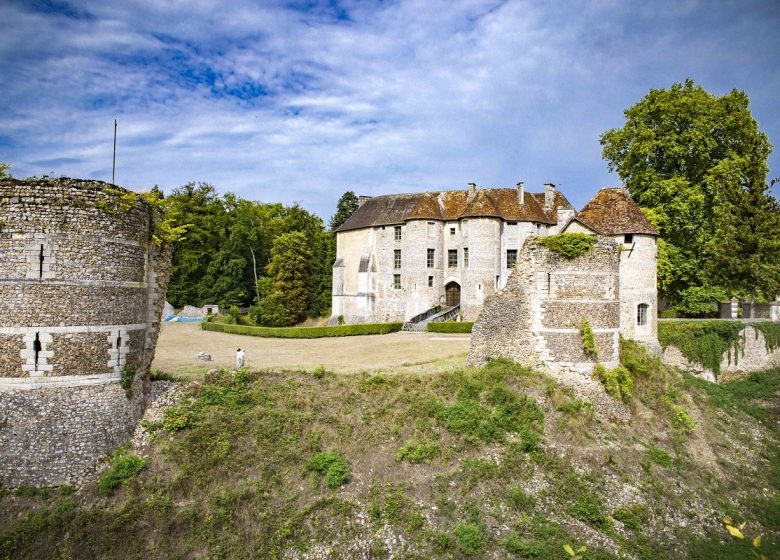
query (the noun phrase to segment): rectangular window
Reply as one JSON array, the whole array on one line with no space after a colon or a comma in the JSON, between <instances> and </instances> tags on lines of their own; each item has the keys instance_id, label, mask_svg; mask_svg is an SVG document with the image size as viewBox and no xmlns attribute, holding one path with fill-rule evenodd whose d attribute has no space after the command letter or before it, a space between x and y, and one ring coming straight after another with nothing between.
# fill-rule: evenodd
<instances>
[{"instance_id":1,"label":"rectangular window","mask_svg":"<svg viewBox=\"0 0 780 560\"><path fill-rule=\"evenodd\" d=\"M434 277L432 276L428 276L428 287L433 287L434 283Z\"/></svg>"},{"instance_id":2,"label":"rectangular window","mask_svg":"<svg viewBox=\"0 0 780 560\"><path fill-rule=\"evenodd\" d=\"M456 228L454 227L450 227L450 236L455 236L456 232Z\"/></svg>"},{"instance_id":3,"label":"rectangular window","mask_svg":"<svg viewBox=\"0 0 780 560\"><path fill-rule=\"evenodd\" d=\"M647 325L647 313L649 306L646 304L639 304L637 310L637 325L642 326Z\"/></svg>"},{"instance_id":4,"label":"rectangular window","mask_svg":"<svg viewBox=\"0 0 780 560\"><path fill-rule=\"evenodd\" d=\"M633 235L634 234L625 234L624 237L624 243L626 244L630 244L634 242Z\"/></svg>"},{"instance_id":5,"label":"rectangular window","mask_svg":"<svg viewBox=\"0 0 780 560\"><path fill-rule=\"evenodd\" d=\"M517 249L508 249L506 253L507 267L509 269L513 268L516 262L517 258Z\"/></svg>"},{"instance_id":6,"label":"rectangular window","mask_svg":"<svg viewBox=\"0 0 780 560\"><path fill-rule=\"evenodd\" d=\"M434 237L436 233L436 223L434 222L428 222L427 225L428 236L430 237Z\"/></svg>"},{"instance_id":7,"label":"rectangular window","mask_svg":"<svg viewBox=\"0 0 780 560\"><path fill-rule=\"evenodd\" d=\"M401 251L400 249L396 249L395 251L394 249L394 269L399 270L397 269L401 269Z\"/></svg>"},{"instance_id":8,"label":"rectangular window","mask_svg":"<svg viewBox=\"0 0 780 560\"><path fill-rule=\"evenodd\" d=\"M507 224L507 226L517 226L517 222L515 221L508 221Z\"/></svg>"},{"instance_id":9,"label":"rectangular window","mask_svg":"<svg viewBox=\"0 0 780 560\"><path fill-rule=\"evenodd\" d=\"M468 268L469 266L469 249L464 247L463 252L463 260L464 258L463 264L464 268Z\"/></svg>"},{"instance_id":10,"label":"rectangular window","mask_svg":"<svg viewBox=\"0 0 780 560\"><path fill-rule=\"evenodd\" d=\"M401 226L395 226L394 229L394 237L395 241L400 241L401 239Z\"/></svg>"},{"instance_id":11,"label":"rectangular window","mask_svg":"<svg viewBox=\"0 0 780 560\"><path fill-rule=\"evenodd\" d=\"M393 277L393 288L396 289L401 289L401 275L399 274L394 274Z\"/></svg>"},{"instance_id":12,"label":"rectangular window","mask_svg":"<svg viewBox=\"0 0 780 560\"><path fill-rule=\"evenodd\" d=\"M435 264L435 249L429 249L431 248L427 249L427 267L430 268L434 268Z\"/></svg>"},{"instance_id":13,"label":"rectangular window","mask_svg":"<svg viewBox=\"0 0 780 560\"><path fill-rule=\"evenodd\" d=\"M457 249L453 249L455 250L448 250L448 267L451 268L455 268L458 266L458 262Z\"/></svg>"}]
</instances>

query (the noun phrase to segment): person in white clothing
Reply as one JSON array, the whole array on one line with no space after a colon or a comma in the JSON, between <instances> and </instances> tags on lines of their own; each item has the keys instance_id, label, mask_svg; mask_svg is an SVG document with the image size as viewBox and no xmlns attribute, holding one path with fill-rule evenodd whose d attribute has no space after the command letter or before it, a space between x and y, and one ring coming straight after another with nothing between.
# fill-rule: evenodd
<instances>
[{"instance_id":1,"label":"person in white clothing","mask_svg":"<svg viewBox=\"0 0 780 560\"><path fill-rule=\"evenodd\" d=\"M245 352L239 348L238 347L236 354L236 369L240 369L244 366L245 356Z\"/></svg>"}]
</instances>

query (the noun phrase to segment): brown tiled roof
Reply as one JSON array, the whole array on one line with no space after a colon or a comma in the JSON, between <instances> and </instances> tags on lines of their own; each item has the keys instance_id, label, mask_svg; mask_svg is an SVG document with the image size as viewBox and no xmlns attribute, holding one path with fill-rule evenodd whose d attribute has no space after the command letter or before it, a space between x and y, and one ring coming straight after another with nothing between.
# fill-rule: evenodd
<instances>
[{"instance_id":1,"label":"brown tiled roof","mask_svg":"<svg viewBox=\"0 0 780 560\"><path fill-rule=\"evenodd\" d=\"M346 231L382 225L400 224L413 219L457 220L468 217L495 217L510 221L523 221L556 224L555 216L546 214L535 196L526 193L523 205L519 204L517 190L513 188L483 189L417 193L376 196L367 200L337 231ZM568 201L561 194L561 200L568 205Z\"/></svg>"},{"instance_id":2,"label":"brown tiled roof","mask_svg":"<svg viewBox=\"0 0 780 560\"><path fill-rule=\"evenodd\" d=\"M552 223L556 223L557 219L557 211L560 209L569 210L573 210L573 207L566 197L564 196L562 192L555 190L553 194L553 199L551 209L547 212L545 212L552 221ZM529 193L538 203L544 212L545 192L539 193Z\"/></svg>"},{"instance_id":3,"label":"brown tiled roof","mask_svg":"<svg viewBox=\"0 0 780 560\"><path fill-rule=\"evenodd\" d=\"M627 190L622 188L605 188L600 190L585 206L577 215L577 219L586 225L605 235L617 235L629 233L659 235L656 229L651 225L638 206L633 200Z\"/></svg>"}]
</instances>

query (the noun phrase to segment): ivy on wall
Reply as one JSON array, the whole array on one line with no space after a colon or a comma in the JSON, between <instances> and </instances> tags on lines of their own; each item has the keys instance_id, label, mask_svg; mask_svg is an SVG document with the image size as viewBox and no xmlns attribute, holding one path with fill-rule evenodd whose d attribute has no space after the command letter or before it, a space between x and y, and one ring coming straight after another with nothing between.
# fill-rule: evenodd
<instances>
[{"instance_id":1,"label":"ivy on wall","mask_svg":"<svg viewBox=\"0 0 780 560\"><path fill-rule=\"evenodd\" d=\"M546 237L538 238L537 242L550 250L559 254L568 259L577 258L589 252L598 239L595 236L582 233L562 233Z\"/></svg>"}]
</instances>

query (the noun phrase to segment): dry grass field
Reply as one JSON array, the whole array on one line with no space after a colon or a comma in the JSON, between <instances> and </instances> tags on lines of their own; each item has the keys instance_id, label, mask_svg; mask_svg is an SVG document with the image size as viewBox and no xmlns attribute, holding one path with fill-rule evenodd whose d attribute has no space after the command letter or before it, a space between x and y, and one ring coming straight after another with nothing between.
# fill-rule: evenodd
<instances>
[{"instance_id":1,"label":"dry grass field","mask_svg":"<svg viewBox=\"0 0 780 560\"><path fill-rule=\"evenodd\" d=\"M215 367L230 367L234 362L236 348L244 348L248 367L259 369L292 370L302 369L311 370L321 366L338 373L402 371L412 373L427 373L464 365L471 335L428 333L396 333L385 335L338 337L314 339L285 339L263 338L203 331L198 323L165 323L162 327L152 368L180 376L196 377ZM211 355L213 361L206 363L196 361L195 357L201 351Z\"/></svg>"}]
</instances>

